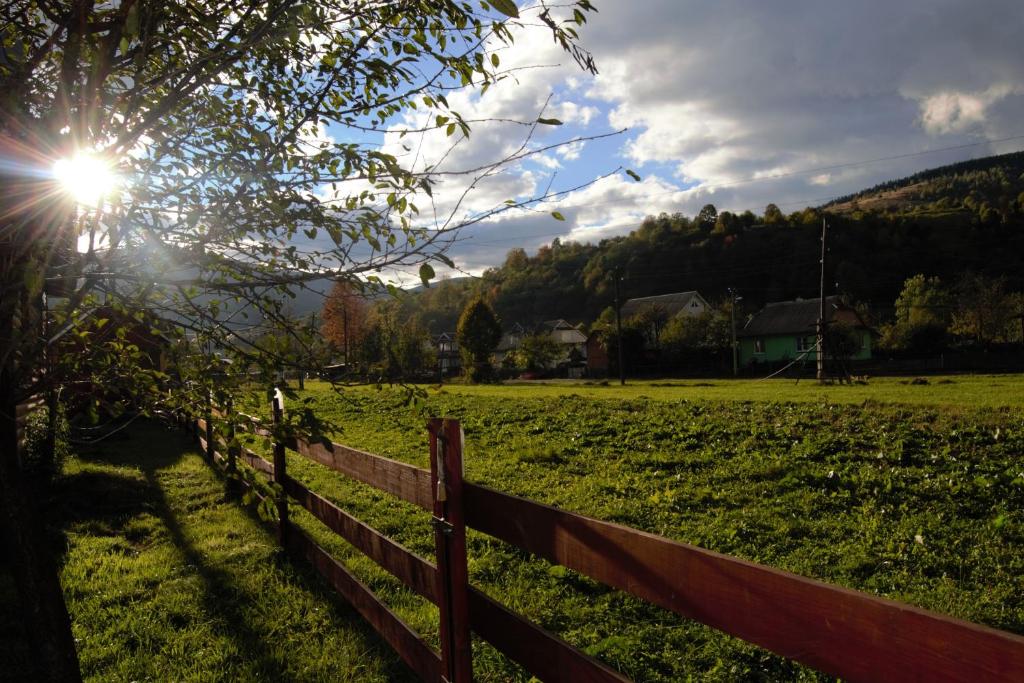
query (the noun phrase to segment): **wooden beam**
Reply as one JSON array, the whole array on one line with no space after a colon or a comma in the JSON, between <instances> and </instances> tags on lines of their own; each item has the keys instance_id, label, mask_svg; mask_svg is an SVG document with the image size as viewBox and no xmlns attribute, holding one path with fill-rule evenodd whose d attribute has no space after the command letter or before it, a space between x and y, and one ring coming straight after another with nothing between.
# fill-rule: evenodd
<instances>
[{"instance_id":1,"label":"wooden beam","mask_svg":"<svg viewBox=\"0 0 1024 683\"><path fill-rule=\"evenodd\" d=\"M298 438L286 445L305 457L317 462L357 480L387 492L429 511L433 509L433 502L430 489L430 475L429 471L401 462L334 443L326 444L315 442L302 438Z\"/></svg>"},{"instance_id":2,"label":"wooden beam","mask_svg":"<svg viewBox=\"0 0 1024 683\"><path fill-rule=\"evenodd\" d=\"M300 529L293 527L287 537L288 547L291 552L308 560L336 591L342 595L373 627L412 669L425 681L440 681L441 663L439 656L418 634L381 602L373 592L347 569L313 541Z\"/></svg>"},{"instance_id":3,"label":"wooden beam","mask_svg":"<svg viewBox=\"0 0 1024 683\"><path fill-rule=\"evenodd\" d=\"M532 675L544 681L571 681L575 683L622 683L630 680L600 662L505 607L477 589L471 587L469 591L469 612L472 629L501 652L521 665Z\"/></svg>"},{"instance_id":4,"label":"wooden beam","mask_svg":"<svg viewBox=\"0 0 1024 683\"><path fill-rule=\"evenodd\" d=\"M827 673L853 681L1024 681L1024 637L825 583L625 527L574 514L467 482L464 487L466 518L470 526L650 602Z\"/></svg>"},{"instance_id":5,"label":"wooden beam","mask_svg":"<svg viewBox=\"0 0 1024 683\"><path fill-rule=\"evenodd\" d=\"M285 491L301 505L328 527L397 578L418 594L436 604L438 600L437 571L435 566L318 495L290 477L286 477L284 484Z\"/></svg>"}]
</instances>

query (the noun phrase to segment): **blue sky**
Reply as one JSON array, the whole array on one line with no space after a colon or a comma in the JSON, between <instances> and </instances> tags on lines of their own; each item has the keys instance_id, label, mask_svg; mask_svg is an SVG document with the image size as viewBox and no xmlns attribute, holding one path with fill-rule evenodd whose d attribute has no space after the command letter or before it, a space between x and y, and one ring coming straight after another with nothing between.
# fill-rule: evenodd
<instances>
[{"instance_id":1,"label":"blue sky","mask_svg":"<svg viewBox=\"0 0 1024 683\"><path fill-rule=\"evenodd\" d=\"M540 115L562 119L564 126L540 128L532 147L625 129L619 136L563 147L515 164L482 180L465 198L466 179L450 178L434 192L438 222L453 211L460 217L544 192L578 187L623 166L641 174L640 183L619 172L532 211L515 211L467 230L450 253L463 270L474 273L501 262L509 249L522 246L531 252L554 237L587 241L629 232L647 215L677 211L692 215L710 201L720 210L761 212L769 201L790 212L927 168L975 157L1024 149L1024 14L1018 1L868 0L846 3L804 1L594 0L598 11L580 32L582 43L593 53L600 74L584 74L531 19L529 5L521 4L524 27L515 30L516 44L498 49L503 67L538 67L517 71L485 94L452 93L452 106L468 118L505 118L528 121ZM444 169L470 168L493 161L523 142L526 128L512 124L477 124L470 138L451 148L452 138L430 134L414 141L417 162L444 160ZM396 133L385 137L384 148L403 155ZM419 112L409 112L392 130L416 123ZM549 212L556 210L567 218L557 222Z\"/></svg>"}]
</instances>

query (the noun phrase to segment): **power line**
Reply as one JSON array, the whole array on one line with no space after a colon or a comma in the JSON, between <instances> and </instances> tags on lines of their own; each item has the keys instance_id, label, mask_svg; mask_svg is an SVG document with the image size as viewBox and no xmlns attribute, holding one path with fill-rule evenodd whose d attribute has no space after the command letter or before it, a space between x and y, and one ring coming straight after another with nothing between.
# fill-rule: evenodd
<instances>
[{"instance_id":1,"label":"power line","mask_svg":"<svg viewBox=\"0 0 1024 683\"><path fill-rule=\"evenodd\" d=\"M930 149L870 159L842 163L775 174L758 176L751 176L747 178L723 183L712 183L707 186L714 189L809 174L854 167L923 156L927 155L1019 140L1024 140L1024 134L1020 134L1003 138ZM681 193L693 188L682 188L646 194L636 198L644 199ZM587 202L586 206L596 206L619 203L623 200L605 200L593 202ZM823 199L834 199L844 195L832 195ZM781 205L789 205L799 202L791 201ZM804 201L817 201L815 200L799 200Z\"/></svg>"}]
</instances>

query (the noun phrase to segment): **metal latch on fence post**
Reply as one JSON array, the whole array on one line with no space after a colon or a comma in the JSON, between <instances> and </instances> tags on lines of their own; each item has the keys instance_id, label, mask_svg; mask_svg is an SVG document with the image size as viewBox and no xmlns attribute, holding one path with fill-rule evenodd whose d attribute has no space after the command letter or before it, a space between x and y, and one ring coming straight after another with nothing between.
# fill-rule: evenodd
<instances>
[{"instance_id":1,"label":"metal latch on fence post","mask_svg":"<svg viewBox=\"0 0 1024 683\"><path fill-rule=\"evenodd\" d=\"M446 439L438 433L437 438L436 458L437 462L437 479L436 500L443 503L447 501L446 471L445 468L445 453Z\"/></svg>"},{"instance_id":2,"label":"metal latch on fence post","mask_svg":"<svg viewBox=\"0 0 1024 683\"><path fill-rule=\"evenodd\" d=\"M454 526L444 519L432 515L431 520L431 524L434 529L437 530L446 535L451 535L454 531Z\"/></svg>"}]
</instances>

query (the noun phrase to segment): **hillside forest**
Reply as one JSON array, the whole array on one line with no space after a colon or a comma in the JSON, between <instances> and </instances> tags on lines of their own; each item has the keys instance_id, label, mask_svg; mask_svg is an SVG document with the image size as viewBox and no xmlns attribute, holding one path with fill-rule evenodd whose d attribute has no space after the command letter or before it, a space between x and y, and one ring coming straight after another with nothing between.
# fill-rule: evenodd
<instances>
[{"instance_id":1,"label":"hillside forest","mask_svg":"<svg viewBox=\"0 0 1024 683\"><path fill-rule=\"evenodd\" d=\"M827 222L826 295L839 294L862 311L879 336L879 346L892 351L932 352L950 345L986 345L1020 342L1024 283L1024 156L1023 152L963 162L889 182L823 205L786 214L770 203L761 214L721 212L709 204L693 217L677 213L646 217L630 234L585 244L555 240L531 254L520 248L510 250L503 263L476 277L451 278L402 296L369 304L368 324L383 319L386 328L435 335L454 330L462 309L477 296L488 300L506 329L517 323L528 329L546 320L561 318L589 329L610 323L616 276L620 275L621 299L697 289L714 307L698 330L668 330L688 343L713 348L728 343L729 290L739 297L736 313L740 324L766 303L818 296L822 222Z\"/></svg>"}]
</instances>

